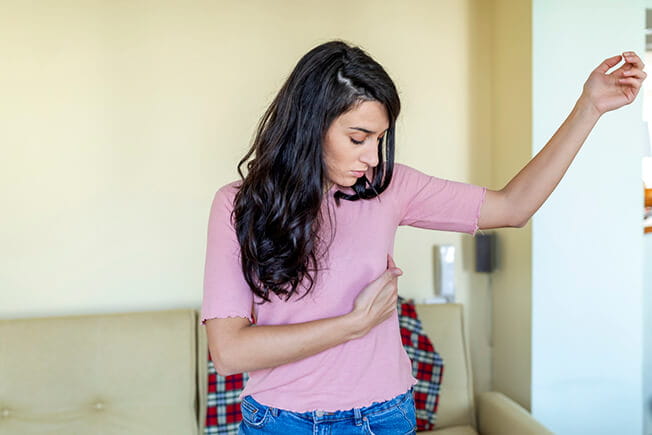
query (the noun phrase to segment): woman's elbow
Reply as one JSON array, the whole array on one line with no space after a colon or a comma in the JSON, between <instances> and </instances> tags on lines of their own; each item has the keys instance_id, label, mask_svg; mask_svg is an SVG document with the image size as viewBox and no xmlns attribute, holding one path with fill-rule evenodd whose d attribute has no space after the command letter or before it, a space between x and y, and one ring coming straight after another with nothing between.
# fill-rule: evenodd
<instances>
[{"instance_id":1,"label":"woman's elbow","mask_svg":"<svg viewBox=\"0 0 652 435\"><path fill-rule=\"evenodd\" d=\"M221 376L226 377L238 373L238 371L233 369L229 364L225 362L225 359L221 352L219 352L215 349L212 349L209 344L209 351L211 359L216 372Z\"/></svg>"},{"instance_id":2,"label":"woman's elbow","mask_svg":"<svg viewBox=\"0 0 652 435\"><path fill-rule=\"evenodd\" d=\"M206 330L209 350L214 367L217 373L222 376L228 376L242 372L240 365L241 360L236 343L240 343L240 332L251 324L248 319L239 317L233 318L217 318L208 320L206 324L207 328Z\"/></svg>"},{"instance_id":3,"label":"woman's elbow","mask_svg":"<svg viewBox=\"0 0 652 435\"><path fill-rule=\"evenodd\" d=\"M518 219L511 225L512 227L521 228L525 226L526 226L529 221L531 216L528 216L524 218L522 217Z\"/></svg>"},{"instance_id":4,"label":"woman's elbow","mask_svg":"<svg viewBox=\"0 0 652 435\"><path fill-rule=\"evenodd\" d=\"M225 365L219 357L213 357L213 353L211 353L211 361L213 361L213 366L218 375L226 377L226 376L230 376L235 373Z\"/></svg>"}]
</instances>

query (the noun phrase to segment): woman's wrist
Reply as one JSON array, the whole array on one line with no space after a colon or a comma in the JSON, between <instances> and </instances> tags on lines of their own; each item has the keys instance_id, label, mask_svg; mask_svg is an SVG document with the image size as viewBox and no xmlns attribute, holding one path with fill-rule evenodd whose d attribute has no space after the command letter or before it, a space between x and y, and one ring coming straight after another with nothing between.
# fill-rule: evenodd
<instances>
[{"instance_id":1,"label":"woman's wrist","mask_svg":"<svg viewBox=\"0 0 652 435\"><path fill-rule=\"evenodd\" d=\"M596 122L603 114L584 93L579 98L576 103L573 111L577 114L583 117L587 117Z\"/></svg>"},{"instance_id":2,"label":"woman's wrist","mask_svg":"<svg viewBox=\"0 0 652 435\"><path fill-rule=\"evenodd\" d=\"M354 310L349 313L341 316L344 327L347 332L347 341L350 340L360 338L366 334L366 324L360 312L356 310Z\"/></svg>"}]
</instances>

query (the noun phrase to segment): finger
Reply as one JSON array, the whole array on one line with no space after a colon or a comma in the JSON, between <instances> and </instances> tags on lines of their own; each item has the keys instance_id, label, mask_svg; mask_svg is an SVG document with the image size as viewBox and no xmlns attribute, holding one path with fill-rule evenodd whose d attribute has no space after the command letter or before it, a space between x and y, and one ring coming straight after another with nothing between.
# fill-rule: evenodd
<instances>
[{"instance_id":1,"label":"finger","mask_svg":"<svg viewBox=\"0 0 652 435\"><path fill-rule=\"evenodd\" d=\"M596 69L596 71L598 71L604 74L610 69L619 63L622 57L621 55L617 55L610 58L605 59Z\"/></svg>"},{"instance_id":2,"label":"finger","mask_svg":"<svg viewBox=\"0 0 652 435\"><path fill-rule=\"evenodd\" d=\"M641 81L640 79L632 78L622 78L618 80L619 83L625 85L625 84L630 85L638 89L641 87Z\"/></svg>"},{"instance_id":3,"label":"finger","mask_svg":"<svg viewBox=\"0 0 652 435\"><path fill-rule=\"evenodd\" d=\"M378 279L378 281L382 283L382 285L386 285L392 281L395 277L401 275L402 273L401 269L395 268L388 268L383 273Z\"/></svg>"},{"instance_id":4,"label":"finger","mask_svg":"<svg viewBox=\"0 0 652 435\"><path fill-rule=\"evenodd\" d=\"M391 255L388 254L388 267L393 268L397 267Z\"/></svg>"},{"instance_id":5,"label":"finger","mask_svg":"<svg viewBox=\"0 0 652 435\"><path fill-rule=\"evenodd\" d=\"M398 276L402 275L402 270L396 266L396 265L392 257L388 254L387 256L388 260L388 270L392 271L392 274Z\"/></svg>"},{"instance_id":6,"label":"finger","mask_svg":"<svg viewBox=\"0 0 652 435\"><path fill-rule=\"evenodd\" d=\"M642 61L638 55L637 56L635 52L624 52L623 55L625 59L626 62L633 65L634 67L642 70L644 67L644 65Z\"/></svg>"},{"instance_id":7,"label":"finger","mask_svg":"<svg viewBox=\"0 0 652 435\"><path fill-rule=\"evenodd\" d=\"M647 77L647 73L639 69L636 69L632 68L634 69L626 70L622 71L622 74L623 78L637 78L643 80Z\"/></svg>"}]
</instances>

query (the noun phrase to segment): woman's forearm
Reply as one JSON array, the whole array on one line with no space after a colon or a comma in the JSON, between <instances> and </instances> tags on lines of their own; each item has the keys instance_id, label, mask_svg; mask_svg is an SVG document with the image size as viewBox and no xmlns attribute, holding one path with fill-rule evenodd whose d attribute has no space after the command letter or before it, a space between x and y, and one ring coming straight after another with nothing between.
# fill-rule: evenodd
<instances>
[{"instance_id":1,"label":"woman's forearm","mask_svg":"<svg viewBox=\"0 0 652 435\"><path fill-rule=\"evenodd\" d=\"M274 367L300 360L316 354L335 346L364 335L363 324L354 312L345 315L300 323L284 325L254 325L242 328L234 337L228 349L222 349L220 353L220 361L216 363L216 369L218 373L224 376L232 374Z\"/></svg>"},{"instance_id":2,"label":"woman's forearm","mask_svg":"<svg viewBox=\"0 0 652 435\"><path fill-rule=\"evenodd\" d=\"M546 200L561 180L576 155L600 117L600 115L593 106L580 97L570 114L543 148L503 189L512 212L517 216L520 224L524 225Z\"/></svg>"}]
</instances>

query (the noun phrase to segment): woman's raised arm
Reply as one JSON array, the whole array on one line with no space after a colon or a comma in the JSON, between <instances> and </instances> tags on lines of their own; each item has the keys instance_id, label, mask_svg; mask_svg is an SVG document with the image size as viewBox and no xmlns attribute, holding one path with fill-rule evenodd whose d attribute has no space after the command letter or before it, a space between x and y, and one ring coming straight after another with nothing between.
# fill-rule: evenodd
<instances>
[{"instance_id":1,"label":"woman's raised arm","mask_svg":"<svg viewBox=\"0 0 652 435\"><path fill-rule=\"evenodd\" d=\"M482 229L524 226L557 186L584 142L602 114L617 109L634 101L647 74L643 71L644 65L641 59L633 52L624 52L625 63L618 69L608 74L608 70L618 64L622 58L620 55L608 58L593 71L584 85L582 94L570 114L540 152L502 189L498 191L487 189L485 199L481 208L478 226Z\"/></svg>"}]
</instances>

